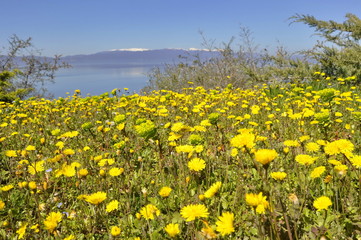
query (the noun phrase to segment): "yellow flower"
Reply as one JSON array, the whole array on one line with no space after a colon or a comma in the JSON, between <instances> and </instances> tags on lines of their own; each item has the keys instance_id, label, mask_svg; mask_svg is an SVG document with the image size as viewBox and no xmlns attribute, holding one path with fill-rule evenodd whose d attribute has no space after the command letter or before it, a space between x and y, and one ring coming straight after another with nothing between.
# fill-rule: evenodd
<instances>
[{"instance_id":1,"label":"yellow flower","mask_svg":"<svg viewBox=\"0 0 361 240\"><path fill-rule=\"evenodd\" d=\"M231 152L231 156L234 157L236 157L239 153L239 152L237 148L232 148Z\"/></svg>"},{"instance_id":2,"label":"yellow flower","mask_svg":"<svg viewBox=\"0 0 361 240\"><path fill-rule=\"evenodd\" d=\"M116 236L120 235L121 229L117 226L112 226L111 229L111 234L112 236Z\"/></svg>"},{"instance_id":3,"label":"yellow flower","mask_svg":"<svg viewBox=\"0 0 361 240\"><path fill-rule=\"evenodd\" d=\"M285 177L286 179L287 173L283 172L273 172L272 171L271 176L274 180L283 180Z\"/></svg>"},{"instance_id":4,"label":"yellow flower","mask_svg":"<svg viewBox=\"0 0 361 240\"><path fill-rule=\"evenodd\" d=\"M174 237L180 233L179 224L175 224L171 223L167 225L164 229L170 237Z\"/></svg>"},{"instance_id":5,"label":"yellow flower","mask_svg":"<svg viewBox=\"0 0 361 240\"><path fill-rule=\"evenodd\" d=\"M78 172L79 177L84 177L88 175L88 170L86 169L80 169Z\"/></svg>"},{"instance_id":6,"label":"yellow flower","mask_svg":"<svg viewBox=\"0 0 361 240\"><path fill-rule=\"evenodd\" d=\"M299 137L299 139L302 143L303 142L310 139L310 136L309 135L306 135ZM312 110L311 112L313 112Z\"/></svg>"},{"instance_id":7,"label":"yellow flower","mask_svg":"<svg viewBox=\"0 0 361 240\"><path fill-rule=\"evenodd\" d=\"M117 176L118 176L124 172L124 168L119 168L113 167L115 168L111 168L109 171L109 175L114 176L112 177Z\"/></svg>"},{"instance_id":8,"label":"yellow flower","mask_svg":"<svg viewBox=\"0 0 361 240\"><path fill-rule=\"evenodd\" d=\"M354 149L354 145L348 140L344 139L340 139L338 140L337 140L327 144L326 145L324 148L325 153L329 155L335 155L341 153L346 154L352 152Z\"/></svg>"},{"instance_id":9,"label":"yellow flower","mask_svg":"<svg viewBox=\"0 0 361 240\"><path fill-rule=\"evenodd\" d=\"M6 156L9 157L17 157L17 154L15 150L7 150L5 153Z\"/></svg>"},{"instance_id":10,"label":"yellow flower","mask_svg":"<svg viewBox=\"0 0 361 240\"><path fill-rule=\"evenodd\" d=\"M314 201L313 205L317 210L318 211L325 210L329 209L327 208L332 205L332 203L330 199L326 196L322 196L318 198Z\"/></svg>"},{"instance_id":11,"label":"yellow flower","mask_svg":"<svg viewBox=\"0 0 361 240\"><path fill-rule=\"evenodd\" d=\"M205 126L203 127L210 126L212 125L208 119L206 120L202 120L200 124L200 126Z\"/></svg>"},{"instance_id":12,"label":"yellow flower","mask_svg":"<svg viewBox=\"0 0 361 240\"><path fill-rule=\"evenodd\" d=\"M0 210L3 210L5 208L5 204L1 199L0 201Z\"/></svg>"},{"instance_id":13,"label":"yellow flower","mask_svg":"<svg viewBox=\"0 0 361 240\"><path fill-rule=\"evenodd\" d=\"M37 233L37 232L41 231L39 229L39 224L35 224L31 226L30 229Z\"/></svg>"},{"instance_id":14,"label":"yellow flower","mask_svg":"<svg viewBox=\"0 0 361 240\"><path fill-rule=\"evenodd\" d=\"M154 137L156 133L156 128L155 124L151 121L150 120L146 120L146 121L140 124L135 126L135 129L138 135L147 139Z\"/></svg>"},{"instance_id":15,"label":"yellow flower","mask_svg":"<svg viewBox=\"0 0 361 240\"><path fill-rule=\"evenodd\" d=\"M62 240L75 240L76 239L74 235L72 234L67 237Z\"/></svg>"},{"instance_id":16,"label":"yellow flower","mask_svg":"<svg viewBox=\"0 0 361 240\"><path fill-rule=\"evenodd\" d=\"M63 149L64 147L64 143L65 142L59 141L54 145L56 146L60 149Z\"/></svg>"},{"instance_id":17,"label":"yellow flower","mask_svg":"<svg viewBox=\"0 0 361 240\"><path fill-rule=\"evenodd\" d=\"M309 155L304 154L300 154L295 157L295 160L302 165L311 165L317 158L318 157L313 157Z\"/></svg>"},{"instance_id":18,"label":"yellow flower","mask_svg":"<svg viewBox=\"0 0 361 240\"><path fill-rule=\"evenodd\" d=\"M107 212L110 212L114 210L118 209L119 203L117 200L115 200L111 201L111 202L107 204L106 209Z\"/></svg>"},{"instance_id":19,"label":"yellow flower","mask_svg":"<svg viewBox=\"0 0 361 240\"><path fill-rule=\"evenodd\" d=\"M191 145L181 145L176 147L176 151L177 153L181 152L188 153L192 153L194 151L194 147Z\"/></svg>"},{"instance_id":20,"label":"yellow flower","mask_svg":"<svg viewBox=\"0 0 361 240\"><path fill-rule=\"evenodd\" d=\"M183 130L187 130L189 128L186 126L181 122L176 122L178 123L174 123L171 128L171 131L175 132L179 132Z\"/></svg>"},{"instance_id":21,"label":"yellow flower","mask_svg":"<svg viewBox=\"0 0 361 240\"><path fill-rule=\"evenodd\" d=\"M160 214L160 210L155 206L151 204L149 204L147 205L140 210L140 212L141 216L142 216L146 219L154 219L154 215L159 216Z\"/></svg>"},{"instance_id":22,"label":"yellow flower","mask_svg":"<svg viewBox=\"0 0 361 240\"><path fill-rule=\"evenodd\" d=\"M41 172L45 170L44 167L44 165L45 161L43 160L39 161L38 161L28 166L28 171L31 175L35 175L36 173Z\"/></svg>"},{"instance_id":23,"label":"yellow flower","mask_svg":"<svg viewBox=\"0 0 361 240\"><path fill-rule=\"evenodd\" d=\"M9 185L7 185L0 188L0 190L6 192L12 189L13 188L15 187L11 184Z\"/></svg>"},{"instance_id":24,"label":"yellow flower","mask_svg":"<svg viewBox=\"0 0 361 240\"><path fill-rule=\"evenodd\" d=\"M29 145L24 149L28 151L32 151L36 150L36 147L32 145Z\"/></svg>"},{"instance_id":25,"label":"yellow flower","mask_svg":"<svg viewBox=\"0 0 361 240\"><path fill-rule=\"evenodd\" d=\"M276 151L272 149L259 149L255 154L255 159L256 161L261 163L261 164L265 165L269 163L275 159L278 155Z\"/></svg>"},{"instance_id":26,"label":"yellow flower","mask_svg":"<svg viewBox=\"0 0 361 240\"><path fill-rule=\"evenodd\" d=\"M317 178L318 178L325 172L326 168L323 166L318 167L314 168L310 175L310 177L314 179Z\"/></svg>"},{"instance_id":27,"label":"yellow flower","mask_svg":"<svg viewBox=\"0 0 361 240\"><path fill-rule=\"evenodd\" d=\"M25 235L27 226L29 224L25 223L27 224L22 224L22 226L16 231L17 235L18 233L19 235L18 239L23 239L24 235Z\"/></svg>"},{"instance_id":28,"label":"yellow flower","mask_svg":"<svg viewBox=\"0 0 361 240\"><path fill-rule=\"evenodd\" d=\"M337 165L341 165L342 163L340 161L333 159L331 159L327 161L329 162L329 163L335 166Z\"/></svg>"},{"instance_id":29,"label":"yellow flower","mask_svg":"<svg viewBox=\"0 0 361 240\"><path fill-rule=\"evenodd\" d=\"M219 220L216 223L217 227L216 228L217 231L221 233L222 236L229 234L235 231L233 224L234 218L234 214L230 212L225 212L221 214L223 215L218 217Z\"/></svg>"},{"instance_id":30,"label":"yellow flower","mask_svg":"<svg viewBox=\"0 0 361 240\"><path fill-rule=\"evenodd\" d=\"M220 188L222 184L223 183L219 181L215 183L204 193L204 197L206 198L210 198L212 197L217 193Z\"/></svg>"},{"instance_id":31,"label":"yellow flower","mask_svg":"<svg viewBox=\"0 0 361 240\"><path fill-rule=\"evenodd\" d=\"M58 137L59 138L71 138L75 137L79 135L79 132L77 131L70 131L68 132L67 132Z\"/></svg>"},{"instance_id":32,"label":"yellow flower","mask_svg":"<svg viewBox=\"0 0 361 240\"><path fill-rule=\"evenodd\" d=\"M34 190L35 188L36 190L37 186L36 182L32 181L31 180L28 184L29 188Z\"/></svg>"},{"instance_id":33,"label":"yellow flower","mask_svg":"<svg viewBox=\"0 0 361 240\"><path fill-rule=\"evenodd\" d=\"M357 155L355 155L351 158L350 159L350 160L353 166L358 167L356 168L361 168L361 156Z\"/></svg>"},{"instance_id":34,"label":"yellow flower","mask_svg":"<svg viewBox=\"0 0 361 240\"><path fill-rule=\"evenodd\" d=\"M199 158L194 158L188 162L188 167L190 170L198 172L199 171L203 170L205 168L206 164L204 160Z\"/></svg>"},{"instance_id":35,"label":"yellow flower","mask_svg":"<svg viewBox=\"0 0 361 240\"><path fill-rule=\"evenodd\" d=\"M310 142L308 143L307 143L305 147L308 152L318 152L320 149L320 145L318 143L314 142Z\"/></svg>"},{"instance_id":36,"label":"yellow flower","mask_svg":"<svg viewBox=\"0 0 361 240\"><path fill-rule=\"evenodd\" d=\"M74 155L75 153L76 152L72 149L65 149L63 152L64 155Z\"/></svg>"},{"instance_id":37,"label":"yellow flower","mask_svg":"<svg viewBox=\"0 0 361 240\"><path fill-rule=\"evenodd\" d=\"M172 190L172 188L168 187L162 187L159 192L159 195L163 197L168 197L170 194Z\"/></svg>"},{"instance_id":38,"label":"yellow flower","mask_svg":"<svg viewBox=\"0 0 361 240\"><path fill-rule=\"evenodd\" d=\"M51 131L51 135L55 136L60 135L58 134L62 131L60 129L56 129Z\"/></svg>"},{"instance_id":39,"label":"yellow flower","mask_svg":"<svg viewBox=\"0 0 361 240\"><path fill-rule=\"evenodd\" d=\"M267 200L266 199L267 197L262 195L264 194L261 191L259 194L255 194L251 193L250 194L246 194L246 203L251 206L254 207L257 213L261 214L265 213L265 209L269 207L269 204Z\"/></svg>"},{"instance_id":40,"label":"yellow flower","mask_svg":"<svg viewBox=\"0 0 361 240\"><path fill-rule=\"evenodd\" d=\"M196 218L200 218L202 217L207 218L209 214L209 213L205 205L201 204L191 204L182 208L180 212L181 216L186 219L187 222L195 220Z\"/></svg>"},{"instance_id":41,"label":"yellow flower","mask_svg":"<svg viewBox=\"0 0 361 240\"><path fill-rule=\"evenodd\" d=\"M287 140L283 142L284 145L288 147L296 147L300 146L299 142L296 140Z\"/></svg>"},{"instance_id":42,"label":"yellow flower","mask_svg":"<svg viewBox=\"0 0 361 240\"><path fill-rule=\"evenodd\" d=\"M59 212L51 212L44 221L45 229L46 229L50 232L53 232L55 228L56 228L58 224L62 219L62 214Z\"/></svg>"},{"instance_id":43,"label":"yellow flower","mask_svg":"<svg viewBox=\"0 0 361 240\"><path fill-rule=\"evenodd\" d=\"M86 196L85 201L86 201L92 204L97 205L104 201L107 197L107 193L103 192L96 192L98 193L94 193L90 195L88 195Z\"/></svg>"},{"instance_id":44,"label":"yellow flower","mask_svg":"<svg viewBox=\"0 0 361 240\"><path fill-rule=\"evenodd\" d=\"M237 135L230 140L230 142L232 147L242 148L243 147L247 147L248 149L252 149L255 145L255 136L254 134L245 132L245 133Z\"/></svg>"}]
</instances>

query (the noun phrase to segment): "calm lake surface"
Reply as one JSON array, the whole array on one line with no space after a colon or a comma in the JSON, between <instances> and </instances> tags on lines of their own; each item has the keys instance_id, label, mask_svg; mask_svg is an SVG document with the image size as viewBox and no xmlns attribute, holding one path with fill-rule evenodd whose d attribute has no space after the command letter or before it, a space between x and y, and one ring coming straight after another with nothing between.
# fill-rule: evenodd
<instances>
[{"instance_id":1,"label":"calm lake surface","mask_svg":"<svg viewBox=\"0 0 361 240\"><path fill-rule=\"evenodd\" d=\"M149 79L147 75L154 67L161 66L161 64L157 65L135 65L127 64L129 65L109 64L97 64L95 65L73 65L73 67L68 69L62 69L57 72L54 85L50 83L45 86L54 96L54 98L64 97L68 96L67 91L71 96L76 89L82 90L81 91L82 96L93 95L99 95L103 93L108 92L116 88L129 88L129 92L138 92L147 85Z\"/></svg>"}]
</instances>

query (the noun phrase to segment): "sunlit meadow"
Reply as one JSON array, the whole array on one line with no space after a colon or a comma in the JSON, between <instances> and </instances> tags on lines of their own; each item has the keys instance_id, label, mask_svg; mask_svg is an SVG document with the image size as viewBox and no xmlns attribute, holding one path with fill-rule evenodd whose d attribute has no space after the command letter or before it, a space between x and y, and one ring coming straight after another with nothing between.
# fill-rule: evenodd
<instances>
[{"instance_id":1,"label":"sunlit meadow","mask_svg":"<svg viewBox=\"0 0 361 240\"><path fill-rule=\"evenodd\" d=\"M227 88L207 90L191 83L180 93L162 90L145 95L128 95L122 90L114 89L110 94L83 98L78 90L70 97L51 100L28 100L0 105L0 239L230 239L361 239L361 147L361 90L352 84L353 78L339 79L316 73L313 81L306 84L299 83L280 87L261 85L248 90L234 89L230 84Z\"/></svg>"}]
</instances>

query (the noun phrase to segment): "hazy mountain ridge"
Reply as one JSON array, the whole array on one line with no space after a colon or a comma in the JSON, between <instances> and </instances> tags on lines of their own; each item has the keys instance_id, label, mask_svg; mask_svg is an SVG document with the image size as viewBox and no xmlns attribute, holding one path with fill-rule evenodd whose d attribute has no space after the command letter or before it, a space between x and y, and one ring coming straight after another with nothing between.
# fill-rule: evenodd
<instances>
[{"instance_id":1,"label":"hazy mountain ridge","mask_svg":"<svg viewBox=\"0 0 361 240\"><path fill-rule=\"evenodd\" d=\"M147 65L171 63L175 63L188 60L191 61L195 60L197 55L202 59L208 59L214 57L219 56L219 52L210 51L204 50L192 49L188 50L182 49L154 49L156 50L141 49L137 50L133 49L120 49L118 50L114 50L104 51L92 54L84 55L74 55L62 57L62 60L72 65L100 64L118 64Z\"/></svg>"}]
</instances>

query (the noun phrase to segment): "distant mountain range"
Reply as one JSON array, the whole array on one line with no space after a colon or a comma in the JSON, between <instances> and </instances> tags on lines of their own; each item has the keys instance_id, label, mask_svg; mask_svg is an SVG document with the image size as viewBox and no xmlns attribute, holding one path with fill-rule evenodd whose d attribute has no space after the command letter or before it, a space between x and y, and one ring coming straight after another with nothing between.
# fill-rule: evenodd
<instances>
[{"instance_id":1,"label":"distant mountain range","mask_svg":"<svg viewBox=\"0 0 361 240\"><path fill-rule=\"evenodd\" d=\"M109 64L120 65L124 64L129 65L156 65L168 63L177 63L181 61L185 62L187 60L192 61L196 59L195 55L200 57L200 58L205 60L214 57L219 56L219 52L199 49L157 49L153 50L138 48L133 48L129 49L117 49L106 51L85 55L74 55L62 57L62 60L70 64L75 66L80 65L86 65Z\"/></svg>"}]
</instances>

